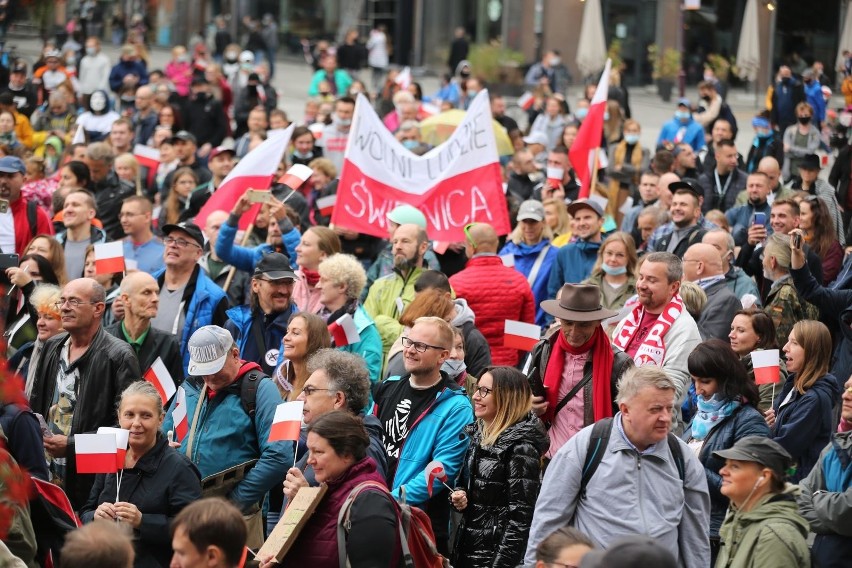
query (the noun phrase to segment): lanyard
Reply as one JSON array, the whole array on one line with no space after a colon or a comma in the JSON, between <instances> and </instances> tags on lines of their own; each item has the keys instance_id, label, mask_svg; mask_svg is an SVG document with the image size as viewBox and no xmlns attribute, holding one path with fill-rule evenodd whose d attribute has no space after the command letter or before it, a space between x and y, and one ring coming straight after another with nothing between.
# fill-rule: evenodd
<instances>
[{"instance_id":1,"label":"lanyard","mask_svg":"<svg viewBox=\"0 0 852 568\"><path fill-rule=\"evenodd\" d=\"M725 196L727 192L732 179L735 172L730 172L726 181L724 187L721 187L721 183L718 171L714 169L715 182L716 186L717 194L721 197Z\"/></svg>"}]
</instances>

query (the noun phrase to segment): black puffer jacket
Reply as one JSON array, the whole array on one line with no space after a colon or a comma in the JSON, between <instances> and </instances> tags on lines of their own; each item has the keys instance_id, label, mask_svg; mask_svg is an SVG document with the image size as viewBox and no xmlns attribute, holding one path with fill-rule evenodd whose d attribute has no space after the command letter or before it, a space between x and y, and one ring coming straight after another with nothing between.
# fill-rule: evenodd
<instances>
[{"instance_id":1,"label":"black puffer jacket","mask_svg":"<svg viewBox=\"0 0 852 568\"><path fill-rule=\"evenodd\" d=\"M522 563L534 510L540 487L540 459L549 446L549 439L544 424L531 413L527 417L506 429L491 448L481 446L481 435L475 423L466 427L465 431L471 438L472 442L467 452L461 483L467 494L468 504L456 537L452 565L457 568L513 568Z\"/></svg>"}]
</instances>

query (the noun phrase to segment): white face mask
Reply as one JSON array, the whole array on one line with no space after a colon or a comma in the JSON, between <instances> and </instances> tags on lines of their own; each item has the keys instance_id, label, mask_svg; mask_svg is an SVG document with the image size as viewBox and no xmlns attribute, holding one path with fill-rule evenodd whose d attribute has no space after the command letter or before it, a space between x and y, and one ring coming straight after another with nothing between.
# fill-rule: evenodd
<instances>
[{"instance_id":1,"label":"white face mask","mask_svg":"<svg viewBox=\"0 0 852 568\"><path fill-rule=\"evenodd\" d=\"M93 112L99 112L103 111L106 107L106 97L102 92L96 92L91 95L90 102L90 107Z\"/></svg>"},{"instance_id":2,"label":"white face mask","mask_svg":"<svg viewBox=\"0 0 852 568\"><path fill-rule=\"evenodd\" d=\"M452 378L456 378L463 372L467 369L464 360L454 360L448 359L442 364L441 369L443 371Z\"/></svg>"}]
</instances>

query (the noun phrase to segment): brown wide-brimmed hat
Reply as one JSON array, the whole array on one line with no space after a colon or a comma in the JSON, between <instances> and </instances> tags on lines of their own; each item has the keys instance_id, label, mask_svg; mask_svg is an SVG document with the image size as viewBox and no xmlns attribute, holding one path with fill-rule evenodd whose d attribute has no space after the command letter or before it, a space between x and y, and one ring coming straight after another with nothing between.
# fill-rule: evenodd
<instances>
[{"instance_id":1,"label":"brown wide-brimmed hat","mask_svg":"<svg viewBox=\"0 0 852 568\"><path fill-rule=\"evenodd\" d=\"M547 313L559 319L581 322L603 320L615 316L618 312L602 308L600 289L595 285L565 284L561 290L561 296L559 300L546 300L541 303L542 309Z\"/></svg>"}]
</instances>

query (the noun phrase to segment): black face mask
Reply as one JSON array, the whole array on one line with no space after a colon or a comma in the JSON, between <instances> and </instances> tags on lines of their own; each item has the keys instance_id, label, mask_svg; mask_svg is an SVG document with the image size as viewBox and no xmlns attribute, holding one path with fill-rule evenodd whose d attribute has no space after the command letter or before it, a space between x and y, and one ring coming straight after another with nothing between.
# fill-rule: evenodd
<instances>
[{"instance_id":1,"label":"black face mask","mask_svg":"<svg viewBox=\"0 0 852 568\"><path fill-rule=\"evenodd\" d=\"M811 121L811 117L807 116L809 117L798 117L798 122L803 125L809 124Z\"/></svg>"}]
</instances>

